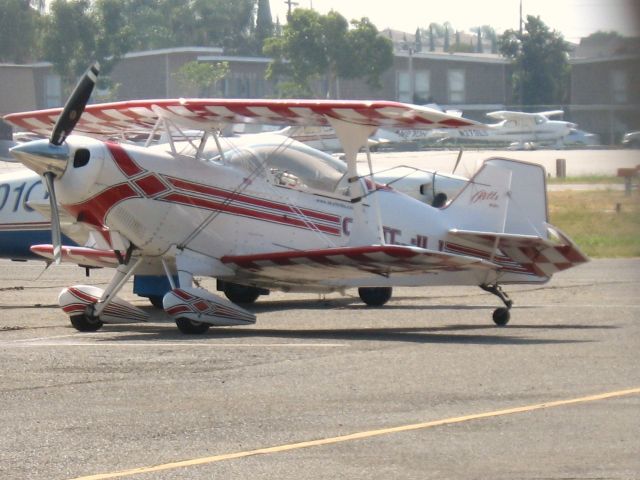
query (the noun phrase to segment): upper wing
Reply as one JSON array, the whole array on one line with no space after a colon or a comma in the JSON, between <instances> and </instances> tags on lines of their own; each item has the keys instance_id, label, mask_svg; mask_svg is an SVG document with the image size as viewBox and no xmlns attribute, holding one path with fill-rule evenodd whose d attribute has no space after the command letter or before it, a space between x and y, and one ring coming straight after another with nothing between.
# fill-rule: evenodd
<instances>
[{"instance_id":1,"label":"upper wing","mask_svg":"<svg viewBox=\"0 0 640 480\"><path fill-rule=\"evenodd\" d=\"M300 251L285 251L252 255L228 256L221 258L222 262L236 269L239 276L249 278L265 278L290 284L318 283L347 284L349 279L371 276L388 276L392 275L409 276L447 271L465 271L494 269L499 267L489 261L464 255L452 254L406 246L392 245L379 245L377 246L347 247Z\"/></svg>"},{"instance_id":2,"label":"upper wing","mask_svg":"<svg viewBox=\"0 0 640 480\"><path fill-rule=\"evenodd\" d=\"M191 128L208 129L231 123L257 123L287 125L329 125L328 117L355 124L394 128L422 129L478 127L483 124L425 107L386 101L281 100L265 99L163 99L119 102L113 103L88 105L74 130L81 133L103 136L113 136L132 131L147 131L153 127L159 118L167 118ZM63 108L51 109L5 115L4 120L22 129L48 136Z\"/></svg>"},{"instance_id":3,"label":"upper wing","mask_svg":"<svg viewBox=\"0 0 640 480\"><path fill-rule=\"evenodd\" d=\"M564 111L562 110L553 110L549 111L537 112L537 114L542 115L546 117L556 116L560 116L564 115Z\"/></svg>"},{"instance_id":4,"label":"upper wing","mask_svg":"<svg viewBox=\"0 0 640 480\"><path fill-rule=\"evenodd\" d=\"M532 120L536 114L526 112L506 111L494 111L486 114L486 116L492 118L502 120L506 120L521 121Z\"/></svg>"}]
</instances>

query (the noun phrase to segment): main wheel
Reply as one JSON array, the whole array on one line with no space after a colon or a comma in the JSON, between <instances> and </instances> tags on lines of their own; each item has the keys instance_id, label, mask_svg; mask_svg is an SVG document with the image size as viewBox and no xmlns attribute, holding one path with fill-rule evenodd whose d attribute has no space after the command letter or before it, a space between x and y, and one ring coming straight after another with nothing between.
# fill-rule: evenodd
<instances>
[{"instance_id":1,"label":"main wheel","mask_svg":"<svg viewBox=\"0 0 640 480\"><path fill-rule=\"evenodd\" d=\"M250 304L255 302L260 295L260 290L257 288L229 282L225 282L224 285L223 290L227 298L234 303L239 304Z\"/></svg>"},{"instance_id":2,"label":"main wheel","mask_svg":"<svg viewBox=\"0 0 640 480\"><path fill-rule=\"evenodd\" d=\"M148 297L149 300L152 305L156 308L161 310L164 308L163 305L163 296L158 295L155 295Z\"/></svg>"},{"instance_id":3,"label":"main wheel","mask_svg":"<svg viewBox=\"0 0 640 480\"><path fill-rule=\"evenodd\" d=\"M493 311L493 319L494 323L498 326L506 326L510 319L510 310L504 307L500 307Z\"/></svg>"},{"instance_id":4,"label":"main wheel","mask_svg":"<svg viewBox=\"0 0 640 480\"><path fill-rule=\"evenodd\" d=\"M392 295L392 287L362 287L357 290L362 301L366 304L370 306L382 306L388 302Z\"/></svg>"},{"instance_id":5,"label":"main wheel","mask_svg":"<svg viewBox=\"0 0 640 480\"><path fill-rule=\"evenodd\" d=\"M75 315L70 317L70 321L73 327L79 331L84 332L93 332L99 330L103 326L103 322L97 318L90 317L84 314L79 315Z\"/></svg>"},{"instance_id":6,"label":"main wheel","mask_svg":"<svg viewBox=\"0 0 640 480\"><path fill-rule=\"evenodd\" d=\"M207 332L210 326L209 324L201 322L194 321L186 318L177 318L175 321L178 328L183 334L203 334Z\"/></svg>"}]
</instances>

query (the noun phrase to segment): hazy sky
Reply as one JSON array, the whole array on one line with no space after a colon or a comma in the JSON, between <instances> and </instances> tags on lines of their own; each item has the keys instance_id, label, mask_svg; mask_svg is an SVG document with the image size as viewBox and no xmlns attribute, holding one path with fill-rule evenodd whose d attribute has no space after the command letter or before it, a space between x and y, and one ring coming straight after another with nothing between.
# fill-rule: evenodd
<instances>
[{"instance_id":1,"label":"hazy sky","mask_svg":"<svg viewBox=\"0 0 640 480\"><path fill-rule=\"evenodd\" d=\"M349 20L366 16L381 30L388 27L412 33L419 27L426 27L431 22L442 23L449 21L455 29L468 30L473 27L483 25L492 25L499 33L508 28L518 29L519 10L520 0L378 0L296 0L300 7L308 8L312 7L321 13L326 13L332 9L337 11ZM560 31L567 40L575 41L598 30L615 30L625 35L640 35L639 21L640 7L640 0L523 0L523 18L527 15L538 15L550 28ZM270 0L273 19L279 16L281 23L285 23L287 7L284 0Z\"/></svg>"}]
</instances>

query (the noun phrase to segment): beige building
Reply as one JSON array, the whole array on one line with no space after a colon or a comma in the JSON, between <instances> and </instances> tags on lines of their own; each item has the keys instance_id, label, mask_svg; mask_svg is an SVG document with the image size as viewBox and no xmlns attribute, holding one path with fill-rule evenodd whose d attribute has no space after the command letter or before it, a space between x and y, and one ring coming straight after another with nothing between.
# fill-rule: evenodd
<instances>
[{"instance_id":1,"label":"beige building","mask_svg":"<svg viewBox=\"0 0 640 480\"><path fill-rule=\"evenodd\" d=\"M361 80L340 80L332 87L333 97L345 99L371 99L392 100L419 104L436 103L444 107L462 110L466 117L486 122L485 112L508 108L514 109L510 78L513 69L507 60L496 54L450 53L400 49L395 52L393 66L381 76L381 87L373 88ZM110 77L119 86L108 100L120 100L189 97L198 96L198 92L181 85L176 74L182 65L190 61L207 62L229 62L230 72L209 95L227 98L269 98L275 95L275 84L264 78L270 59L262 57L226 56L221 48L203 47L182 47L167 49L129 53L114 67ZM566 118L579 124L580 128L600 134L606 143L617 142L625 131L640 129L640 58L636 53L572 59L571 94L570 105L564 106ZM60 79L50 64L45 62L28 65L0 64L0 114L60 106L63 101Z\"/></svg>"}]
</instances>

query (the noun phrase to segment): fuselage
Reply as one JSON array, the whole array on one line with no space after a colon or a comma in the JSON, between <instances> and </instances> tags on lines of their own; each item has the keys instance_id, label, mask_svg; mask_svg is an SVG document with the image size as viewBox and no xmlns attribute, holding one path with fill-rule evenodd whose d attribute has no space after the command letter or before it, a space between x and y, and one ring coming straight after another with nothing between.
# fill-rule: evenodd
<instances>
[{"instance_id":1,"label":"fuselage","mask_svg":"<svg viewBox=\"0 0 640 480\"><path fill-rule=\"evenodd\" d=\"M166 145L149 149L83 139L76 145L72 138L68 142L73 148L90 148L91 160L78 169L71 166L57 183L58 200L74 217L96 226L103 225L124 235L146 256L162 256L173 247L186 248L213 257L264 252L337 247L350 245L357 229L360 242L399 244L435 249L447 228L440 211L390 188L375 189L372 182L362 179L350 184L346 174L346 165L341 161L287 138L269 135L260 141L237 139L221 157L216 149L204 149L197 158L188 148L182 153L171 153ZM350 189L360 189L363 197L359 202L352 203ZM369 238L361 238L363 230ZM369 225L365 230L359 222Z\"/></svg>"}]
</instances>

